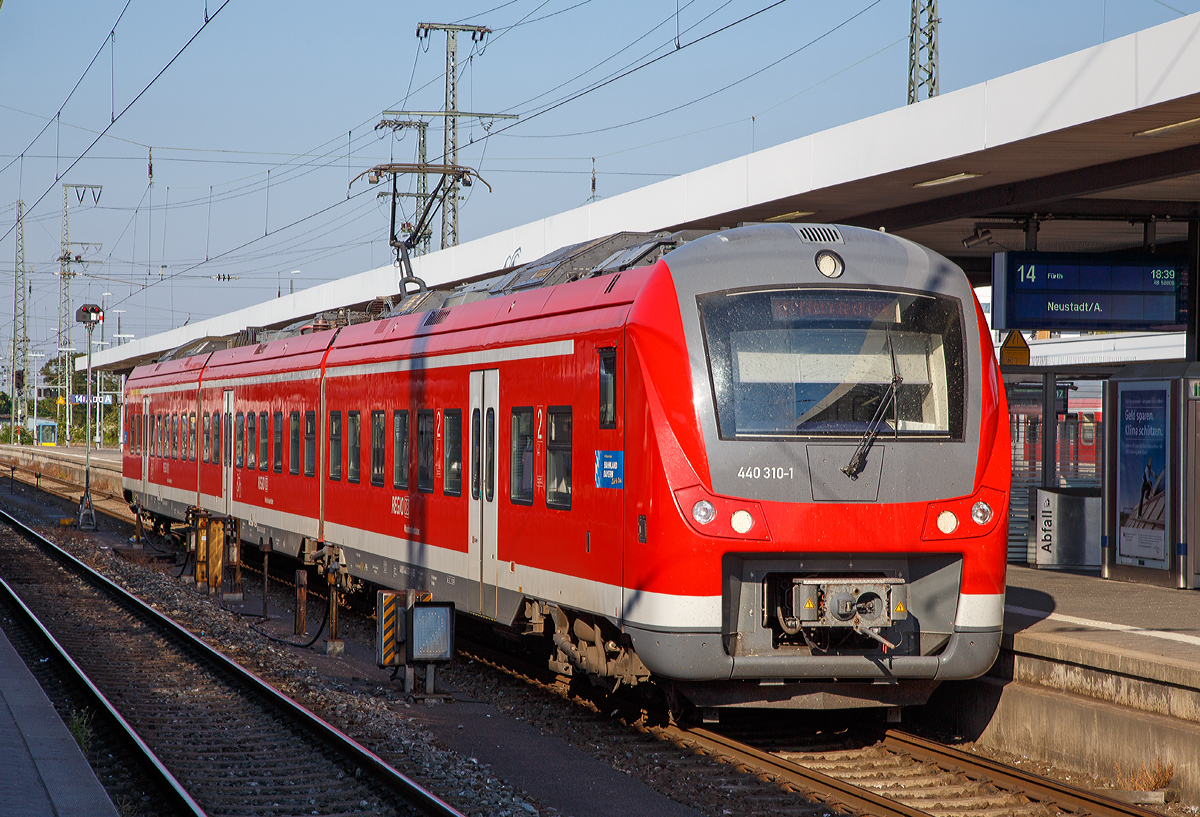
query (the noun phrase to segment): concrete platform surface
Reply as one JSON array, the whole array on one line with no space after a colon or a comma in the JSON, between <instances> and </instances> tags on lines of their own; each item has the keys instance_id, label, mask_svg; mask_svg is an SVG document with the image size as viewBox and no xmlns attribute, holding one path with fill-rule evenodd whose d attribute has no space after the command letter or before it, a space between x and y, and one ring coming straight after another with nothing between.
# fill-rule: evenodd
<instances>
[{"instance_id":1,"label":"concrete platform surface","mask_svg":"<svg viewBox=\"0 0 1200 817\"><path fill-rule=\"evenodd\" d=\"M83 446L42 446L10 445L0 445L0 452L5 454L25 452L46 460L58 460L81 464L85 462L88 455ZM120 449L111 447L99 448L93 447L90 451L90 458L93 465L98 465L120 470L122 457Z\"/></svg>"},{"instance_id":2,"label":"concrete platform surface","mask_svg":"<svg viewBox=\"0 0 1200 817\"><path fill-rule=\"evenodd\" d=\"M1200 592L1165 588L1101 579L1098 574L1079 574L1009 566L1005 621L1005 645L1019 653L1125 675L1129 677L1179 686L1200 693ZM1193 713L1167 712L1200 722L1200 697Z\"/></svg>"},{"instance_id":3,"label":"concrete platform surface","mask_svg":"<svg viewBox=\"0 0 1200 817\"><path fill-rule=\"evenodd\" d=\"M0 630L0 755L5 759L0 765L0 813L34 817L115 817L118 813L75 741L46 696L5 635Z\"/></svg>"}]
</instances>

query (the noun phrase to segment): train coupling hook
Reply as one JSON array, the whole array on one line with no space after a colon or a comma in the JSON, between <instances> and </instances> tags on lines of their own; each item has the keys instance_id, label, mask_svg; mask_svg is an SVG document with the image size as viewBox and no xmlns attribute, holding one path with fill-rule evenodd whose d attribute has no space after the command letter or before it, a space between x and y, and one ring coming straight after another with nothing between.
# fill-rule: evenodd
<instances>
[{"instance_id":1,"label":"train coupling hook","mask_svg":"<svg viewBox=\"0 0 1200 817\"><path fill-rule=\"evenodd\" d=\"M868 627L862 624L860 620L856 618L853 624L853 629L858 633L873 639L889 649L895 650L897 646L886 639L874 628Z\"/></svg>"}]
</instances>

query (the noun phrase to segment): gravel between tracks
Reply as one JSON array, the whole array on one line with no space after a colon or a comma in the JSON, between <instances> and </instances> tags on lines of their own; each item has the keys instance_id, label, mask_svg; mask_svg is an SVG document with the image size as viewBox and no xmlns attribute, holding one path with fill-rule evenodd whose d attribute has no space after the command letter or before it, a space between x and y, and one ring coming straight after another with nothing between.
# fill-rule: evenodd
<instances>
[{"instance_id":1,"label":"gravel between tracks","mask_svg":"<svg viewBox=\"0 0 1200 817\"><path fill-rule=\"evenodd\" d=\"M249 626L257 619L241 617L218 606L215 598L197 592L172 577L173 570L144 556L118 556L111 547L123 543L122 533L88 534L46 528L47 514L22 503L17 515L135 594L339 728L467 814L505 816L538 814L557 817L561 812L544 805L492 773L486 765L449 750L420 725L421 705L408 703L377 671L373 680L364 676L330 676L314 653L268 642ZM731 786L729 770L709 758L697 758L647 733L630 729L589 703L569 702L565 692L535 685L462 657L439 671L439 682L470 698L492 704L511 717L564 740L597 759L706 815L798 813L820 815L835 813L822 804L806 802L798 793L785 792L772 782L745 775ZM374 639L373 622L344 614L341 637L371 647ZM1104 789L1103 783L1036 763L1040 773L1090 788ZM272 586L272 604L290 608L290 593ZM310 597L310 620L324 612L324 601ZM1160 811L1180 815L1196 815L1192 807L1175 805ZM262 574L246 574L245 583L249 593ZM1033 760L995 757L1000 761L1028 766ZM970 750L996 757L981 747L963 746ZM111 529L117 525L104 519L101 526Z\"/></svg>"}]
</instances>

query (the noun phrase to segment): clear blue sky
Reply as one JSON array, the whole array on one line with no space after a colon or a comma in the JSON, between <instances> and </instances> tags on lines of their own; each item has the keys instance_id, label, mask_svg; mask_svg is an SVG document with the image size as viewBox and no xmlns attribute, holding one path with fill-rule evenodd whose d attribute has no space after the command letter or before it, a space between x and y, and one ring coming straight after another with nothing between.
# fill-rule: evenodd
<instances>
[{"instance_id":1,"label":"clear blue sky","mask_svg":"<svg viewBox=\"0 0 1200 817\"><path fill-rule=\"evenodd\" d=\"M460 123L460 163L476 167L495 191L474 185L460 213L464 241L582 205L590 195L593 156L599 196L605 197L905 104L909 0L787 0L771 8L773 0L487 0L419 5L365 0L339 3L196 0L166 3L143 0L0 0L0 308L0 339L11 339L15 201L26 201L26 266L33 269L29 316L34 348L54 353L63 182L104 185L98 206L72 198L71 239L92 244L72 288L74 304L108 298L110 336L121 308L123 331L141 337L275 297L278 288L303 288L387 264L388 209L363 180L348 189L349 178L378 162L415 160L416 134L373 130L385 108L439 110L444 102L445 36L416 39L417 22L464 22L494 29L482 49L460 34L459 110L521 114L518 125L496 120L491 138L479 122ZM1200 0L941 0L940 90L948 92L1199 11ZM661 55L655 63L537 116L539 109ZM441 157L442 132L430 126L430 159ZM153 149L153 185L147 173Z\"/></svg>"}]
</instances>

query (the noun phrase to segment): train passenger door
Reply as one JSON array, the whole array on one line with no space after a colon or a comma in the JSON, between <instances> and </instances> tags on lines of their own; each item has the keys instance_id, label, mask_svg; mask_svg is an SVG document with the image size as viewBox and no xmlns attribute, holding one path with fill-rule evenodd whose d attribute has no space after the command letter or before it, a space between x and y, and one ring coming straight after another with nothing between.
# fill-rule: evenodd
<instances>
[{"instance_id":1,"label":"train passenger door","mask_svg":"<svg viewBox=\"0 0 1200 817\"><path fill-rule=\"evenodd\" d=\"M136 420L140 427L140 435L134 435L140 442L141 470L141 480L140 495L145 498L148 486L149 460L149 429L150 401L148 396L142 396L142 415Z\"/></svg>"},{"instance_id":2,"label":"train passenger door","mask_svg":"<svg viewBox=\"0 0 1200 817\"><path fill-rule=\"evenodd\" d=\"M497 551L498 493L497 460L499 418L498 399L498 369L474 371L470 372L470 415L468 420L470 469L468 550L468 580L478 582L479 594L470 598L470 610L494 618L497 612L497 590L498 570Z\"/></svg>"},{"instance_id":3,"label":"train passenger door","mask_svg":"<svg viewBox=\"0 0 1200 817\"><path fill-rule=\"evenodd\" d=\"M232 424L234 405L234 391L230 389L224 391L223 413L222 456L222 484L223 510L226 515L233 515L232 503L234 474L232 460Z\"/></svg>"}]
</instances>

